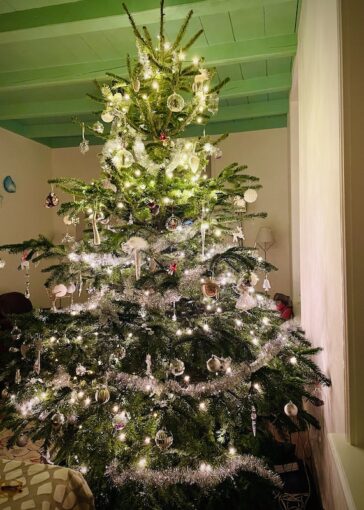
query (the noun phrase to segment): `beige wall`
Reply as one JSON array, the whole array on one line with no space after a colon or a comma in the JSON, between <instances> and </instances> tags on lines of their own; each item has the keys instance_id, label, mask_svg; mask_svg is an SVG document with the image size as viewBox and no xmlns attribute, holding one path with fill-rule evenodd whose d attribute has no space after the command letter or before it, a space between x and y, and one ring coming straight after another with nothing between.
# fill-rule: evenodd
<instances>
[{"instance_id":1,"label":"beige wall","mask_svg":"<svg viewBox=\"0 0 364 510\"><path fill-rule=\"evenodd\" d=\"M50 189L47 180L50 176L51 150L42 145L0 128L0 152L1 156L0 193L3 197L2 206L0 210L0 244L19 243L27 239L38 236L40 232L48 236L53 232L52 217L52 211L45 208L45 198ZM11 291L17 291L24 292L24 272L17 270L20 259L20 255L8 255L2 252L0 256L6 260L6 268L0 271L0 293ZM49 301L43 286L44 276L40 271L41 265L36 269L31 269L31 299L35 305L49 306ZM6 175L11 175L17 186L16 193L8 193L4 191L2 181Z\"/></svg>"},{"instance_id":2,"label":"beige wall","mask_svg":"<svg viewBox=\"0 0 364 510\"><path fill-rule=\"evenodd\" d=\"M295 214L299 214L299 226L293 225L299 229L300 249L300 273L302 324L314 344L324 349L318 360L322 368L332 378L332 388L324 389L321 394L326 406L317 411L323 430L311 436L324 507L327 510L345 510L346 506L327 438L328 433L345 431L345 373L344 350L344 303L343 236L341 183L342 179L340 122L341 116L340 75L340 42L338 6L336 0L303 0L299 31L299 46L295 66L298 97L292 97L293 102L298 98L298 112L294 113L296 106L292 104L291 137L299 141L295 151L299 162L298 168L292 167L293 176L299 180L299 204Z\"/></svg>"},{"instance_id":3,"label":"beige wall","mask_svg":"<svg viewBox=\"0 0 364 510\"><path fill-rule=\"evenodd\" d=\"M288 132L286 128L265 130L231 134L221 145L223 152L222 158L211 162L213 176L229 164L235 161L239 163L248 165L247 173L259 177L263 188L258 192L258 201L249 206L249 211L263 211L268 213L268 217L247 222L245 227L246 241L246 246L253 246L259 228L264 225L272 228L275 239L275 243L268 253L268 260L280 269L271 275L272 292L282 292L292 296L291 273L290 237L290 185L288 153Z\"/></svg>"}]
</instances>

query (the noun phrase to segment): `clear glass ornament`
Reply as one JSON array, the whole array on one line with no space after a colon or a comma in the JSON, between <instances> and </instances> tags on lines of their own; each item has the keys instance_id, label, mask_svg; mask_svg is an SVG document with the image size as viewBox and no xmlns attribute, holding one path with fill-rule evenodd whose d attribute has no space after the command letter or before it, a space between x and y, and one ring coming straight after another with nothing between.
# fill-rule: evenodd
<instances>
[{"instance_id":1,"label":"clear glass ornament","mask_svg":"<svg viewBox=\"0 0 364 510\"><path fill-rule=\"evenodd\" d=\"M98 121L93 124L93 129L96 133L101 134L104 132L104 125L99 121Z\"/></svg>"},{"instance_id":2,"label":"clear glass ornament","mask_svg":"<svg viewBox=\"0 0 364 510\"><path fill-rule=\"evenodd\" d=\"M155 442L158 447L162 450L168 449L172 444L173 442L173 437L172 433L166 431L166 430L162 429L157 432L155 438Z\"/></svg>"},{"instance_id":3,"label":"clear glass ornament","mask_svg":"<svg viewBox=\"0 0 364 510\"><path fill-rule=\"evenodd\" d=\"M171 112L179 112L183 110L185 103L185 102L182 96L176 93L172 93L167 99L167 106Z\"/></svg>"},{"instance_id":4,"label":"clear glass ornament","mask_svg":"<svg viewBox=\"0 0 364 510\"><path fill-rule=\"evenodd\" d=\"M183 374L185 370L185 367L184 362L176 358L170 363L169 368L170 372L175 376L179 376Z\"/></svg>"},{"instance_id":5,"label":"clear glass ornament","mask_svg":"<svg viewBox=\"0 0 364 510\"><path fill-rule=\"evenodd\" d=\"M118 153L113 156L112 161L116 168L118 169L125 168L129 168L134 162L134 158L131 152L123 148Z\"/></svg>"},{"instance_id":6,"label":"clear glass ornament","mask_svg":"<svg viewBox=\"0 0 364 510\"><path fill-rule=\"evenodd\" d=\"M211 93L213 94L209 94L207 100L207 108L210 113L215 114L218 112L219 102L219 95L216 93Z\"/></svg>"},{"instance_id":7,"label":"clear glass ornament","mask_svg":"<svg viewBox=\"0 0 364 510\"><path fill-rule=\"evenodd\" d=\"M166 229L169 231L175 231L181 224L181 222L179 218L172 214L172 216L167 219L166 224Z\"/></svg>"},{"instance_id":8,"label":"clear glass ornament","mask_svg":"<svg viewBox=\"0 0 364 510\"><path fill-rule=\"evenodd\" d=\"M83 140L82 140L79 146L81 154L86 154L89 150L89 141L85 139Z\"/></svg>"}]
</instances>

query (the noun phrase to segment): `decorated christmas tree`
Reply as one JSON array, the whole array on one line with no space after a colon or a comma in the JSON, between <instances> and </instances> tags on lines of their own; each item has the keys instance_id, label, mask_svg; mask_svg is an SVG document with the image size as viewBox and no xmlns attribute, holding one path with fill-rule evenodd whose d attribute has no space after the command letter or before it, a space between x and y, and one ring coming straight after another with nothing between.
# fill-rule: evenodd
<instances>
[{"instance_id":1,"label":"decorated christmas tree","mask_svg":"<svg viewBox=\"0 0 364 510\"><path fill-rule=\"evenodd\" d=\"M12 444L43 439L43 462L53 462L80 470L88 480L100 507L117 509L126 507L150 509L219 508L228 500L233 508L254 508L274 508L273 492L281 487L280 478L272 469L276 439L318 423L303 405L306 400L317 406L322 403L315 395L316 384L330 384L310 357L319 350L312 348L300 330L283 322L268 295L271 265L263 260L253 247L244 246L244 223L264 214L250 212L249 203L256 201L260 181L246 173L246 168L233 163L212 179L205 173L210 159L221 156L220 140L204 135L204 126L218 110L219 92L227 80L217 83L214 70L205 67L203 58L190 58L190 48L202 32L185 41L190 12L173 42L166 38L162 0L159 36L155 42L146 27L139 29L125 6L135 35L138 59L127 58L128 77L109 75L107 83L98 85L101 120L82 128L81 152L88 152L87 129L98 135L104 144L100 155L101 177L90 184L74 178L52 179L51 184L70 194L70 202L60 204L54 188L45 200L47 208L57 208L66 225L75 226L81 219L87 223L82 238L77 241L69 232L58 246L42 236L17 245L2 246L2 250L22 254L21 267L49 258L47 287L51 300L51 310L39 310L18 319L10 334L9 362L1 374L2 396L0 407L2 426L14 431ZM185 137L191 124L201 126L201 137ZM264 282L262 293L255 289L259 278Z\"/></svg>"}]
</instances>

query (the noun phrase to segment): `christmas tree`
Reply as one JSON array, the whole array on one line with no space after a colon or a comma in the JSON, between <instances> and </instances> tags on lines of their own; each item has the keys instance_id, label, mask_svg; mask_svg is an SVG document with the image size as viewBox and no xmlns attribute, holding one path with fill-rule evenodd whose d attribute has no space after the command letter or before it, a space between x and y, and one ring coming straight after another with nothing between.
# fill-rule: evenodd
<instances>
[{"instance_id":1,"label":"christmas tree","mask_svg":"<svg viewBox=\"0 0 364 510\"><path fill-rule=\"evenodd\" d=\"M70 194L71 200L57 209L67 225L75 225L84 217L87 223L82 239L77 241L68 233L58 246L42 236L17 245L2 246L11 253L22 253L22 268L46 258L51 260L46 285L53 304L51 310L39 310L18 319L11 333L9 362L0 377L3 387L0 409L3 427L13 430L12 444L43 438L43 460L82 470L101 506L116 509L129 504L133 508L218 508L229 500L234 508L254 508L270 508L274 508L273 491L280 489L281 480L271 469L275 439L319 423L304 406L304 400L320 406L314 390L318 384L330 384L310 357L318 352L297 328L285 326L268 296L270 271L276 269L244 244L244 223L264 213L249 213L249 203L256 200L260 180L246 173L246 168L232 162L218 177L209 178L206 171L210 158L221 156L220 139L205 136L203 127L218 110L219 92L227 81L216 83L214 70L206 67L202 58L189 59L190 49L202 32L185 41L191 10L173 43L166 38L162 0L159 35L156 44L146 26L139 30L125 5L136 40L138 60L127 59L128 77L110 75L106 84L98 84L101 119L89 126L82 125L81 153L88 150L85 128L97 134L104 143L100 156L101 178L90 183L72 178L52 179L51 184ZM191 124L201 125L201 136L194 138L182 137ZM45 202L48 209L59 205L53 187ZM259 278L263 279L266 292L259 293L255 288Z\"/></svg>"}]
</instances>

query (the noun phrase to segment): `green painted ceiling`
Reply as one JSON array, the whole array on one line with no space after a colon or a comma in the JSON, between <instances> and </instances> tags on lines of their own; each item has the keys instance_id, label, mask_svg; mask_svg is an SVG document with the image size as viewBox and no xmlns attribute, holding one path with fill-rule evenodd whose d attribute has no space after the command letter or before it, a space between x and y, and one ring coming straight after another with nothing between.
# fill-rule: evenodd
<instances>
[{"instance_id":1,"label":"green painted ceiling","mask_svg":"<svg viewBox=\"0 0 364 510\"><path fill-rule=\"evenodd\" d=\"M87 121L98 107L86 94L95 92L94 78L103 80L106 71L123 74L126 52L135 53L134 38L126 16L122 13L121 0L0 0L0 126L52 147L77 146L80 141L80 128L71 122L74 116ZM189 28L190 34L203 27L204 34L190 51L188 58L198 55L204 56L208 64L216 66L219 78L231 77L231 82L223 90L220 110L205 130L208 134L286 126L292 64L297 44L297 29L300 0L166 0L167 36L173 39L185 14L192 8L195 14ZM159 16L159 0L127 0L128 7L134 14L138 24L147 24L152 33L156 34ZM201 134L203 128L199 126L190 130L189 134Z\"/></svg>"}]
</instances>

